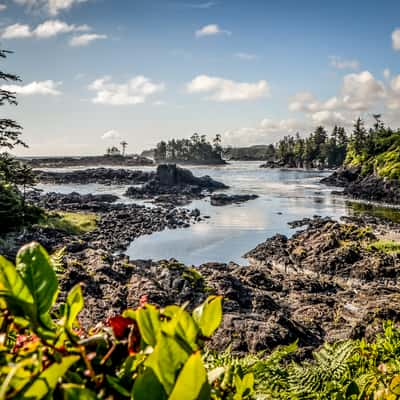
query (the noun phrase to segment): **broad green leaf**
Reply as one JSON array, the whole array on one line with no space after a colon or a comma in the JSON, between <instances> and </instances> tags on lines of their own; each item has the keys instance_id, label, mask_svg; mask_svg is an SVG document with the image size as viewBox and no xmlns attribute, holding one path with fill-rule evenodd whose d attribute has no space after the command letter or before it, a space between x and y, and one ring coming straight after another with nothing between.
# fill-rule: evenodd
<instances>
[{"instance_id":1,"label":"broad green leaf","mask_svg":"<svg viewBox=\"0 0 400 400\"><path fill-rule=\"evenodd\" d=\"M210 296L202 305L196 308L193 312L193 317L202 332L203 336L207 337L211 337L214 332L219 326L222 320L222 296Z\"/></svg>"},{"instance_id":2,"label":"broad green leaf","mask_svg":"<svg viewBox=\"0 0 400 400\"><path fill-rule=\"evenodd\" d=\"M151 368L146 368L143 374L139 375L134 384L131 397L132 400L166 400L167 396L163 387L154 372Z\"/></svg>"},{"instance_id":3,"label":"broad green leaf","mask_svg":"<svg viewBox=\"0 0 400 400\"><path fill-rule=\"evenodd\" d=\"M82 310L84 305L84 301L82 293L81 286L78 284L76 284L67 295L65 311L65 324L67 328L71 330L74 323L78 315Z\"/></svg>"},{"instance_id":4,"label":"broad green leaf","mask_svg":"<svg viewBox=\"0 0 400 400\"><path fill-rule=\"evenodd\" d=\"M400 395L400 375L396 375L392 380L389 387L391 392L396 395Z\"/></svg>"},{"instance_id":5,"label":"broad green leaf","mask_svg":"<svg viewBox=\"0 0 400 400\"><path fill-rule=\"evenodd\" d=\"M92 391L88 389L86 389L83 385L71 384L64 384L63 386L62 384L63 399L66 400L97 400L98 398L96 394Z\"/></svg>"},{"instance_id":6,"label":"broad green leaf","mask_svg":"<svg viewBox=\"0 0 400 400\"><path fill-rule=\"evenodd\" d=\"M27 390L24 394L23 399L40 399L44 397L54 390L59 380L74 363L79 360L80 356L67 356L63 358L61 363L54 363L43 372L36 378L31 386Z\"/></svg>"},{"instance_id":7,"label":"broad green leaf","mask_svg":"<svg viewBox=\"0 0 400 400\"><path fill-rule=\"evenodd\" d=\"M196 351L198 347L196 343L198 332L199 331L197 326L190 314L182 308L178 308L180 309L175 313L170 321L164 322L162 326L162 330L170 336L175 336L179 340L181 344L188 348L191 352Z\"/></svg>"},{"instance_id":8,"label":"broad green leaf","mask_svg":"<svg viewBox=\"0 0 400 400\"><path fill-rule=\"evenodd\" d=\"M161 331L155 348L146 361L145 366L152 369L155 375L164 388L167 394L170 394L175 384L175 379L179 371L187 360L190 354L173 338Z\"/></svg>"},{"instance_id":9,"label":"broad green leaf","mask_svg":"<svg viewBox=\"0 0 400 400\"><path fill-rule=\"evenodd\" d=\"M179 400L183 399L188 400L197 400L203 398L209 398L204 396L209 392L209 388L206 371L203 364L200 352L196 352L187 361L179 375L173 390L168 400Z\"/></svg>"},{"instance_id":10,"label":"broad green leaf","mask_svg":"<svg viewBox=\"0 0 400 400\"><path fill-rule=\"evenodd\" d=\"M48 312L54 304L58 293L58 284L56 275L49 256L43 247L37 243L33 242L21 248L17 255L16 266L29 290L33 298L38 311L38 316L48 313Z\"/></svg>"},{"instance_id":11,"label":"broad green leaf","mask_svg":"<svg viewBox=\"0 0 400 400\"><path fill-rule=\"evenodd\" d=\"M160 313L158 309L152 305L146 304L143 308L136 311L136 320L138 324L140 333L143 338L145 342L153 347L155 347L160 327Z\"/></svg>"},{"instance_id":12,"label":"broad green leaf","mask_svg":"<svg viewBox=\"0 0 400 400\"><path fill-rule=\"evenodd\" d=\"M35 317L35 313L34 300L28 287L25 283L13 264L0 255L0 295L6 302L11 311L15 316L24 317L27 315L34 319Z\"/></svg>"}]
</instances>

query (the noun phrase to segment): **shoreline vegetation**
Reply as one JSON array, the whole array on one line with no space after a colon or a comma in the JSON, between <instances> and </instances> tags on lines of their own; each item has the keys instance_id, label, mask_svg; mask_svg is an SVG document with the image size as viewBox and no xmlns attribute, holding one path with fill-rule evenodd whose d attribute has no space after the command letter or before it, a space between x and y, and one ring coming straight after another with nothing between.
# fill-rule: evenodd
<instances>
[{"instance_id":1,"label":"shoreline vegetation","mask_svg":"<svg viewBox=\"0 0 400 400\"><path fill-rule=\"evenodd\" d=\"M247 252L245 265L209 262L195 268L173 260L131 260L123 253L135 238L166 229L183 229L206 218L199 210L180 207L207 196L215 207L252 200L254 195L227 195L213 192L228 187L208 176L196 177L191 171L169 163L175 160L224 163L220 135L211 143L196 133L192 138L158 143L154 157L159 164L155 172L100 168L62 173L35 172L5 152L0 155L0 399L29 398L169 400L278 399L394 399L400 396L400 286L400 223L387 221L385 212L369 217L359 206L359 215L336 220L316 216L291 223L296 232L289 237L277 234ZM375 116L375 125L368 132L359 119L349 137L342 128L335 128L331 136L321 127L307 138L286 136L274 149L283 165L323 167L330 166L341 167L330 179L333 184L345 185L345 193L398 202L400 132L384 127L379 116ZM114 195L42 193L35 190L37 179L49 182L69 182L73 174L76 183L95 182L129 184L128 197L153 201L153 206L119 203ZM67 166L63 162L102 162L107 159L121 166L153 164L148 158L125 156L127 144L124 140L121 153L116 147L108 148L106 157L46 158L46 166ZM0 119L0 149L7 151L26 144L20 139L22 127L12 120ZM16 104L15 94L2 89L2 103ZM1 72L0 79L18 83L19 76ZM31 159L31 167L42 166L40 159ZM0 50L0 57L5 58L10 52Z\"/></svg>"}]
</instances>

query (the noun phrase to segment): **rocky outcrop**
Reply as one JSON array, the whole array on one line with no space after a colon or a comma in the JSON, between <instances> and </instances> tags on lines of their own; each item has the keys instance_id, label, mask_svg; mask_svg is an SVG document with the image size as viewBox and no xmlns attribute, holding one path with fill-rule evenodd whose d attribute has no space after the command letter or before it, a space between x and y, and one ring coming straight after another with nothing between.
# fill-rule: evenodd
<instances>
[{"instance_id":1,"label":"rocky outcrop","mask_svg":"<svg viewBox=\"0 0 400 400\"><path fill-rule=\"evenodd\" d=\"M229 195L221 193L217 193L219 194L211 194L210 199L211 205L216 206L223 206L231 204L238 204L252 200L253 200L259 197L256 195L246 195L248 194L240 195Z\"/></svg>"},{"instance_id":2,"label":"rocky outcrop","mask_svg":"<svg viewBox=\"0 0 400 400\"><path fill-rule=\"evenodd\" d=\"M372 201L376 201L395 204L400 204L400 182L397 180L392 180L387 178L383 178L373 174L362 176L360 167L356 167L354 168L342 168L335 172L330 176L321 180L322 183L335 186L344 187L343 192L335 192L335 194L342 194L357 199Z\"/></svg>"},{"instance_id":3,"label":"rocky outcrop","mask_svg":"<svg viewBox=\"0 0 400 400\"><path fill-rule=\"evenodd\" d=\"M244 257L259 265L272 264L286 273L291 271L309 274L313 276L324 276L370 282L381 279L394 279L400 276L400 271L396 265L400 260L400 255L388 254L370 249L370 244L378 240L373 231L378 228L373 229L354 218L352 222L340 223L329 218L318 218L302 220L299 224L295 222L293 226L307 225L307 229L295 233L290 239L282 235L276 235L247 253Z\"/></svg>"},{"instance_id":4,"label":"rocky outcrop","mask_svg":"<svg viewBox=\"0 0 400 400\"><path fill-rule=\"evenodd\" d=\"M88 184L92 183L108 185L126 185L141 184L148 181L154 176L154 172L146 172L138 170L119 169L107 168L90 168L92 169L79 170L64 172L42 171L36 171L37 180L43 183L62 184Z\"/></svg>"},{"instance_id":5,"label":"rocky outcrop","mask_svg":"<svg viewBox=\"0 0 400 400\"><path fill-rule=\"evenodd\" d=\"M198 177L194 176L190 170L178 167L174 164L164 164L158 166L156 173L150 180L140 187L131 187L126 191L125 195L132 198L152 198L161 195L175 195L189 199L204 197L204 192L211 192L215 190L229 188L224 184L214 180L208 176Z\"/></svg>"},{"instance_id":6,"label":"rocky outcrop","mask_svg":"<svg viewBox=\"0 0 400 400\"><path fill-rule=\"evenodd\" d=\"M89 194L83 195L76 192L72 192L68 194L64 194L52 192L47 193L43 195L37 191L32 191L27 193L27 201L28 201L40 207L50 210L64 210L68 211L85 210L100 211L108 208L108 204L116 202L119 198L115 195L109 194L96 194L98 195Z\"/></svg>"}]
</instances>

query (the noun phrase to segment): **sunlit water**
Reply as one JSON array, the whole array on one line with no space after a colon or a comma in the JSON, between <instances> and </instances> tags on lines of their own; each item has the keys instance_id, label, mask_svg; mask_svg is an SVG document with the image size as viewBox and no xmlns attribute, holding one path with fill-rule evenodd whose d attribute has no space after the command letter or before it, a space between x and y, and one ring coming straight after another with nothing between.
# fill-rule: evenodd
<instances>
[{"instance_id":1,"label":"sunlit water","mask_svg":"<svg viewBox=\"0 0 400 400\"><path fill-rule=\"evenodd\" d=\"M211 218L185 229L167 230L136 239L127 250L127 254L133 259L151 259L156 260L174 258L187 264L197 265L210 261L227 262L232 261L244 263L243 254L276 233L290 235L294 232L287 223L294 220L315 215L328 216L335 218L348 214L344 199L331 194L332 189L318 182L330 172L259 169L259 162L235 162L225 166L205 167L194 166L190 168L196 176L208 175L229 185L230 189L224 192L237 194L254 193L260 196L258 199L241 204L218 207L211 206L208 199L195 201L188 207L200 209L202 216L207 215ZM38 185L44 190L65 193L76 191L80 193L112 193L120 196L122 202L133 202L122 196L128 186L120 185L107 186L103 185L90 184L88 185ZM151 167L145 167L144 170L151 170Z\"/></svg>"}]
</instances>

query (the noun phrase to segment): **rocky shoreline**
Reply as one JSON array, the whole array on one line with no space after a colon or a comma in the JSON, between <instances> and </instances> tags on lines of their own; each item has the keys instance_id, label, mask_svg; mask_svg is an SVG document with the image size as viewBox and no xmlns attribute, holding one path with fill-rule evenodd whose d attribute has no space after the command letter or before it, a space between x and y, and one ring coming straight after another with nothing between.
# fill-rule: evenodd
<instances>
[{"instance_id":1,"label":"rocky shoreline","mask_svg":"<svg viewBox=\"0 0 400 400\"><path fill-rule=\"evenodd\" d=\"M20 161L28 165L32 168L60 168L82 166L90 167L107 165L108 166L143 166L154 165L154 161L146 157L136 155L130 156L114 155L104 155L102 156L92 156L70 157L49 157L27 158L21 158Z\"/></svg>"},{"instance_id":2,"label":"rocky shoreline","mask_svg":"<svg viewBox=\"0 0 400 400\"><path fill-rule=\"evenodd\" d=\"M198 304L211 294L224 295L224 319L221 327L209 344L210 348L221 349L231 346L232 351L242 354L268 350L299 340L300 357L307 356L325 341L335 341L347 338L370 337L380 329L382 320L400 318L400 289L398 285L400 253L389 254L374 248L373 244L389 232L400 236L400 224L389 224L373 217L347 218L340 223L329 218L318 217L293 222L292 227L302 229L289 238L277 234L247 253L248 265L217 263L207 263L195 268L184 265L175 260L154 261L150 260L131 260L122 253L134 238L167 228L182 228L201 219L199 211L165 206L152 208L138 205L112 204L112 197L48 194L38 199L51 209L98 212L99 218L95 231L79 235L67 235L56 230L37 227L19 236L14 243L14 250L24 243L34 240L39 241L51 252L66 245L66 252L61 280L61 300L73 285L79 282L84 282L85 308L81 316L82 327L88 327L127 308L136 306L144 294L151 302L161 306L173 303L182 304L188 302L190 307Z\"/></svg>"},{"instance_id":3,"label":"rocky shoreline","mask_svg":"<svg viewBox=\"0 0 400 400\"><path fill-rule=\"evenodd\" d=\"M393 204L400 204L400 182L397 180L385 179L373 174L365 176L361 175L361 167L354 167L352 168L341 168L336 171L330 176L321 180L322 183L332 186L344 187L343 192L335 192L335 194L342 194L355 199L359 199L371 201L383 202Z\"/></svg>"},{"instance_id":4,"label":"rocky shoreline","mask_svg":"<svg viewBox=\"0 0 400 400\"><path fill-rule=\"evenodd\" d=\"M30 192L27 199L51 212L95 213L97 217L96 228L89 232L74 234L53 228L36 226L14 236L7 246L0 241L0 252L12 259L20 246L33 240L40 242L50 253L65 246L66 250L60 279L62 300L73 285L84 282L85 307L81 316L82 327L86 328L139 303L141 296L146 295L151 303L159 305L188 303L189 308L194 307L212 293L224 296L224 317L221 327L208 345L212 348L221 350L230 345L233 352L240 354L272 350L277 346L299 341L299 357L307 357L325 341L331 342L349 338L371 337L380 329L382 320L400 318L400 288L398 284L400 259L400 251L392 252L385 251L377 244L391 237L400 242L400 225L372 217L345 217L340 222L327 218L316 217L291 223L292 228L299 230L289 237L277 234L243 255L248 261L246 265L207 262L195 268L181 264L176 260L131 260L123 253L134 239L160 230L185 228L202 220L199 209L190 210L176 206L194 198L209 195L212 203L217 206L247 201L258 197L254 195L230 195L212 192L227 186L208 177L195 177L191 172L175 166L158 166L157 171L138 174L134 170L127 174L121 170L95 169L77 178L82 180L84 175L105 181L133 184L130 179L143 181L141 187L131 186L132 197L151 199L156 206L117 203L117 196L106 194L90 195ZM51 179L68 180L72 175L53 175Z\"/></svg>"}]
</instances>

